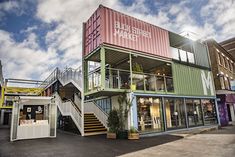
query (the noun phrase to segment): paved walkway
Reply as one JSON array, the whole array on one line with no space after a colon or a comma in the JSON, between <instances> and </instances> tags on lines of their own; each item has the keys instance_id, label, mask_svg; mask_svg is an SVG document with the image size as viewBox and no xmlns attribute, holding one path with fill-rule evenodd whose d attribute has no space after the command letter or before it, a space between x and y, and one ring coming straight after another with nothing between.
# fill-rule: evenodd
<instances>
[{"instance_id":1,"label":"paved walkway","mask_svg":"<svg viewBox=\"0 0 235 157\"><path fill-rule=\"evenodd\" d=\"M122 157L156 157L166 157L170 156L179 157L185 156L186 157L235 157L235 126L229 126L231 127L227 127L217 130L215 130L191 136L187 136L183 139L157 146L156 146L124 155Z\"/></svg>"},{"instance_id":2,"label":"paved walkway","mask_svg":"<svg viewBox=\"0 0 235 157\"><path fill-rule=\"evenodd\" d=\"M57 138L53 139L45 139L29 140L25 140L13 142L9 142L9 129L0 129L0 157L79 157L108 157L117 156L136 151L141 150L165 143L170 142L181 139L183 138L179 136L167 135L162 135L153 137L143 138L139 140L135 141L131 140L112 140L108 139L104 136L81 137L81 136L74 134L58 131Z\"/></svg>"}]
</instances>

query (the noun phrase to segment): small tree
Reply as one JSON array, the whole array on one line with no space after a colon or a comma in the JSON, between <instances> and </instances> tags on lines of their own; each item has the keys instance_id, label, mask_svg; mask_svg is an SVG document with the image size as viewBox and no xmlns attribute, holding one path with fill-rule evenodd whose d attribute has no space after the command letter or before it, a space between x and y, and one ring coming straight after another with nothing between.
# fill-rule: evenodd
<instances>
[{"instance_id":1,"label":"small tree","mask_svg":"<svg viewBox=\"0 0 235 157\"><path fill-rule=\"evenodd\" d=\"M109 128L109 132L116 133L117 133L117 132L119 128L119 120L118 113L116 109L114 109L109 112L108 120L108 124L107 124Z\"/></svg>"},{"instance_id":2,"label":"small tree","mask_svg":"<svg viewBox=\"0 0 235 157\"><path fill-rule=\"evenodd\" d=\"M132 99L131 101L128 97L127 99L127 94L125 91L123 94L119 95L118 99L119 107L118 113L119 121L119 126L120 124L119 129L120 131L124 131L125 127L126 119L127 121L129 111L132 104Z\"/></svg>"}]
</instances>

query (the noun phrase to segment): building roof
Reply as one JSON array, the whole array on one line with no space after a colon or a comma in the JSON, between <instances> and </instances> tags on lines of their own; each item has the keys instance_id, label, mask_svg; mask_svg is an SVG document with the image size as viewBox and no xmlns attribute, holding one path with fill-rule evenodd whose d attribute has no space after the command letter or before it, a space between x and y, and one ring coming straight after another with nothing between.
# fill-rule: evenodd
<instances>
[{"instance_id":1,"label":"building roof","mask_svg":"<svg viewBox=\"0 0 235 157\"><path fill-rule=\"evenodd\" d=\"M221 46L229 52L227 53L230 53L233 57L235 60L235 37L231 38L220 43Z\"/></svg>"}]
</instances>

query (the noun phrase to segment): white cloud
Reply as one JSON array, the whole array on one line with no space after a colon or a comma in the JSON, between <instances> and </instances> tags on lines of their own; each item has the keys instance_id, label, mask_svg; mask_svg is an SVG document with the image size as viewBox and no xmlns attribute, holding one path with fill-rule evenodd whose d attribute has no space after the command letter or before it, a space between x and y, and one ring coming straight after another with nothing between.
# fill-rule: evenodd
<instances>
[{"instance_id":1,"label":"white cloud","mask_svg":"<svg viewBox=\"0 0 235 157\"><path fill-rule=\"evenodd\" d=\"M36 18L47 24L56 24L55 29L48 31L45 36L41 37L45 42L47 46L46 50L42 50L38 42L40 34L35 34L34 31L38 29L39 26L30 26L26 29L19 32L29 35L20 43L16 42L9 32L0 31L0 35L4 36L0 40L0 57L3 61L5 68L5 76L10 77L15 77L32 78L36 76L40 76L40 78L46 77L52 69L56 66L64 67L69 66L76 68L81 64L82 52L82 23L86 21L98 7L99 4L101 4L148 22L169 30L175 32L179 33L183 31L196 33L197 38L208 37L216 38L219 41L235 35L235 15L235 5L233 0L224 1L218 0L209 0L208 3L198 10L199 14L198 15L203 21L198 22L193 11L193 5L188 5L190 1L182 1L178 3L159 7L159 10L154 14L146 4L144 0L136 1L131 6L125 6L117 0L91 0L87 1L81 0L71 0L67 1L63 0L40 0L38 3L35 15ZM16 2L10 6L2 7L0 4L0 18L2 10L8 10L19 7ZM158 5L157 3L152 5ZM11 4L3 4L7 5Z\"/></svg>"},{"instance_id":2,"label":"white cloud","mask_svg":"<svg viewBox=\"0 0 235 157\"><path fill-rule=\"evenodd\" d=\"M3 66L3 72L4 76L7 76L7 78L23 78L30 79L28 78L39 79L44 79L38 74L42 74L45 72L50 71L53 66L55 66L55 64L59 62L59 59L57 54L55 50L54 49L50 49L47 51L43 51L39 49L36 47L32 48L32 45L35 45L35 38L34 40L35 35L31 34L29 36L25 41L21 43L17 43L12 37L10 33L6 32L7 31L0 30L0 37L1 35L0 42L0 58L2 62Z\"/></svg>"}]
</instances>

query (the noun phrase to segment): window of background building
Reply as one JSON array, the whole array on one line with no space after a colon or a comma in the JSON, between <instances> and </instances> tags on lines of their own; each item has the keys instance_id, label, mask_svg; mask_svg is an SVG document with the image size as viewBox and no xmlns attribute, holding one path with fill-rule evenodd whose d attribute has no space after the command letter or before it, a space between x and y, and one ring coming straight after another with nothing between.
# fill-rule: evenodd
<instances>
[{"instance_id":1,"label":"window of background building","mask_svg":"<svg viewBox=\"0 0 235 157\"><path fill-rule=\"evenodd\" d=\"M219 77L220 81L221 89L225 89L225 84L224 77L222 76Z\"/></svg>"},{"instance_id":2,"label":"window of background building","mask_svg":"<svg viewBox=\"0 0 235 157\"><path fill-rule=\"evenodd\" d=\"M224 79L225 84L224 82L225 85L225 89L230 90L230 86L228 77L225 76Z\"/></svg>"},{"instance_id":3,"label":"window of background building","mask_svg":"<svg viewBox=\"0 0 235 157\"><path fill-rule=\"evenodd\" d=\"M215 54L217 55L218 64L221 65L222 64L221 61L220 53Z\"/></svg>"},{"instance_id":4,"label":"window of background building","mask_svg":"<svg viewBox=\"0 0 235 157\"><path fill-rule=\"evenodd\" d=\"M231 60L230 63L230 71L233 72L233 66Z\"/></svg>"},{"instance_id":5,"label":"window of background building","mask_svg":"<svg viewBox=\"0 0 235 157\"><path fill-rule=\"evenodd\" d=\"M228 68L228 61L226 57L224 57L225 65L224 66L227 70Z\"/></svg>"},{"instance_id":6,"label":"window of background building","mask_svg":"<svg viewBox=\"0 0 235 157\"><path fill-rule=\"evenodd\" d=\"M224 58L222 54L220 54L221 64L223 66L225 66L225 62Z\"/></svg>"}]
</instances>

